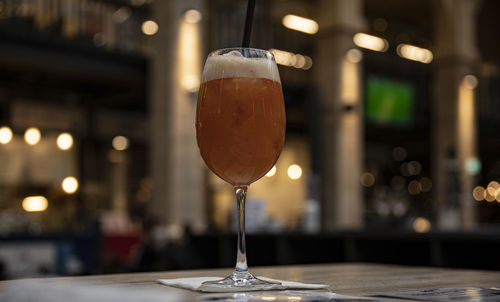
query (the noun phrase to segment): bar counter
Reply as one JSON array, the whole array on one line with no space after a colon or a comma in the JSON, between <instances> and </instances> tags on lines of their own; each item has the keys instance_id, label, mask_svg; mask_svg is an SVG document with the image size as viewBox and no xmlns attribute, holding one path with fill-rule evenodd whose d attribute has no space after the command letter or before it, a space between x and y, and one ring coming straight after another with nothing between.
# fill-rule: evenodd
<instances>
[{"instance_id":1,"label":"bar counter","mask_svg":"<svg viewBox=\"0 0 500 302\"><path fill-rule=\"evenodd\" d=\"M320 283L329 285L332 291L340 294L360 296L384 291L426 289L431 288L457 286L500 287L500 271L489 271L420 267L362 263L340 263L335 264L293 265L287 266L257 267L251 268L254 274L278 279L311 283ZM211 276L224 276L230 273L231 269L212 269L209 270L173 271L163 272L139 273L49 278L40 279L43 283L62 284L84 284L89 287L102 288L108 287L162 291L166 294L176 294L179 301L201 300L205 294L192 291L174 288L158 284L155 280L173 278ZM10 280L0 282L0 295L10 287L17 286L27 280Z\"/></svg>"}]
</instances>

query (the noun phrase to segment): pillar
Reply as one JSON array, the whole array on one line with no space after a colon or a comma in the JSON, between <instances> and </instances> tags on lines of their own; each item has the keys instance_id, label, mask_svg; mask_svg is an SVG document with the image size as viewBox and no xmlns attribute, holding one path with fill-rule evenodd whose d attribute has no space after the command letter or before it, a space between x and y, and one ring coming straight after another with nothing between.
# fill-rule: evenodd
<instances>
[{"instance_id":1,"label":"pillar","mask_svg":"<svg viewBox=\"0 0 500 302\"><path fill-rule=\"evenodd\" d=\"M153 198L148 211L161 225L172 226L190 226L196 229L204 226L206 222L205 207L205 183L203 166L196 142L195 126L196 100L204 54L202 50L201 31L203 19L204 2L200 0L187 0L183 1L163 0L153 2L153 19L160 26L157 34L153 36L153 51L150 63L150 81L151 93L150 97L151 143L151 168L153 180ZM200 21L197 15L186 17L185 12L191 9L195 9L202 13Z\"/></svg>"},{"instance_id":2,"label":"pillar","mask_svg":"<svg viewBox=\"0 0 500 302\"><path fill-rule=\"evenodd\" d=\"M474 226L476 221L476 212L472 196L472 192L474 184L474 176L466 170L466 162L477 157L477 115L474 102L474 94L475 78L467 75L473 74L479 57L476 42L476 16L479 2L475 0L440 0L434 2L435 18L435 50L436 54L434 84L434 138L434 179L436 186L435 195L438 215L437 219L438 227L445 229L470 228ZM456 178L456 186L451 180Z\"/></svg>"},{"instance_id":3,"label":"pillar","mask_svg":"<svg viewBox=\"0 0 500 302\"><path fill-rule=\"evenodd\" d=\"M350 51L355 48L352 36L364 28L364 21L362 15L362 0L349 1L339 0L322 0L319 5L318 20L320 28L318 34L316 56L314 66L316 80L319 86L321 109L321 143L320 160L322 180L322 222L324 231L330 231L338 229L357 229L363 227L363 202L360 181L360 177L363 164L363 150L364 146L362 133L363 123L361 88L361 71L360 66L361 54L360 50Z\"/></svg>"}]
</instances>

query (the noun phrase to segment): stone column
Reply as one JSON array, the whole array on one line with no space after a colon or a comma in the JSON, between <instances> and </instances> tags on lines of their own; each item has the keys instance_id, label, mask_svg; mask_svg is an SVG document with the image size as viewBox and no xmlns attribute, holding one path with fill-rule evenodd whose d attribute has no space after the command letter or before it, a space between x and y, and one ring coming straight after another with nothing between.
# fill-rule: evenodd
<instances>
[{"instance_id":1,"label":"stone column","mask_svg":"<svg viewBox=\"0 0 500 302\"><path fill-rule=\"evenodd\" d=\"M204 55L201 38L202 23L193 23L193 15L187 22L184 13L190 9L197 9L204 16L204 1L196 0L175 1L171 0L161 0L153 3L154 20L159 24L159 31L153 37L153 52L150 64L150 82L151 86L150 102L151 134L151 168L154 186L152 202L148 212L163 225L183 226L188 225L197 229L206 223L205 206L205 183L203 166L196 142L195 129L195 116L197 92Z\"/></svg>"},{"instance_id":2,"label":"stone column","mask_svg":"<svg viewBox=\"0 0 500 302\"><path fill-rule=\"evenodd\" d=\"M472 193L474 182L474 176L468 173L465 168L465 162L477 156L477 130L473 88L474 78L466 75L473 74L477 62L479 58L476 42L476 16L479 2L475 0L440 0L434 2L436 36L434 88L434 150L433 154L434 166L435 195L438 213L438 226L445 229L464 228L474 227L476 217ZM457 185L452 185L450 178L456 178Z\"/></svg>"},{"instance_id":3,"label":"stone column","mask_svg":"<svg viewBox=\"0 0 500 302\"><path fill-rule=\"evenodd\" d=\"M348 55L349 51L355 48L353 41L353 35L364 28L364 21L362 15L362 1L358 0L345 1L341 0L322 0L318 6L318 21L320 27L316 46L317 50L314 64L315 76L319 87L321 102L321 156L320 160L322 179L322 210L323 230L328 231L339 229L357 229L363 227L363 204L360 177L363 164L363 150L364 146L362 132L363 124L361 88L361 72L359 64L362 53L356 50Z\"/></svg>"}]
</instances>

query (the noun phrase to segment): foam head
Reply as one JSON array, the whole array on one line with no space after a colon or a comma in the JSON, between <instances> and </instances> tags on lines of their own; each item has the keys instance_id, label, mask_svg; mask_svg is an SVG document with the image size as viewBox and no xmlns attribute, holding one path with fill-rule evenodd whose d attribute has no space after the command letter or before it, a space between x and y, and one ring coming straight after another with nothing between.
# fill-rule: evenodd
<instances>
[{"instance_id":1,"label":"foam head","mask_svg":"<svg viewBox=\"0 0 500 302\"><path fill-rule=\"evenodd\" d=\"M203 72L202 82L223 78L235 78L239 77L264 78L279 82L280 82L279 73L275 62L270 58L249 58L245 57L238 51L233 51L220 55L208 56Z\"/></svg>"}]
</instances>

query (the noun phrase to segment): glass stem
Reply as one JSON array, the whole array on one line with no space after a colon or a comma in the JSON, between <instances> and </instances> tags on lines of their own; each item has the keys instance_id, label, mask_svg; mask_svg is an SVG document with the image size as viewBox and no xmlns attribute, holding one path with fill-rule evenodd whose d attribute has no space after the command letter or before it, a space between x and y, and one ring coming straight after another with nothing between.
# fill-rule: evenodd
<instances>
[{"instance_id":1,"label":"glass stem","mask_svg":"<svg viewBox=\"0 0 500 302\"><path fill-rule=\"evenodd\" d=\"M236 198L238 210L238 226L237 257L237 261L233 276L238 277L242 279L246 279L251 276L248 271L248 268L246 256L245 228L245 210L246 194L248 186L235 186L234 189L236 194Z\"/></svg>"}]
</instances>

